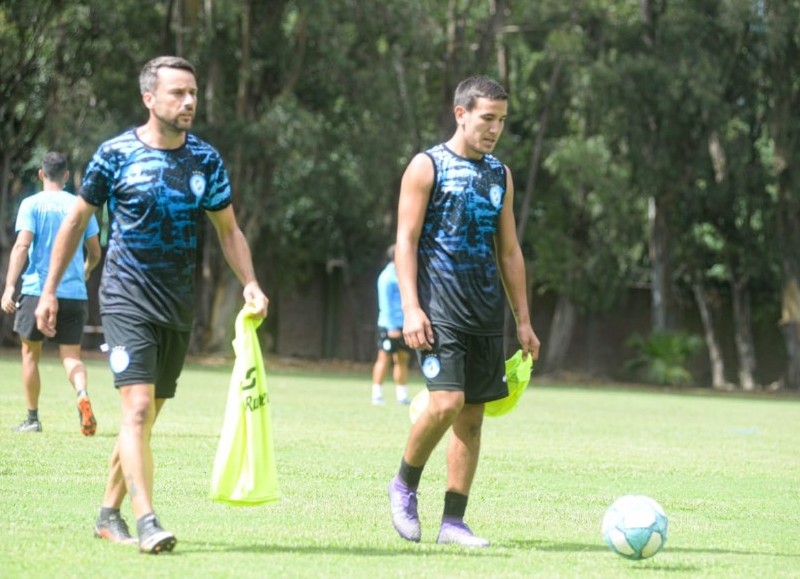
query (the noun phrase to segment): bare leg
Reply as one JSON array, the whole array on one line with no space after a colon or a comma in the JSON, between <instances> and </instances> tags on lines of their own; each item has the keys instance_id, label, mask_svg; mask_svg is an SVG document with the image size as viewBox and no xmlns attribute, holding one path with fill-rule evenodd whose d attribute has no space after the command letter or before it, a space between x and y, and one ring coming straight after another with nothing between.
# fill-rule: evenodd
<instances>
[{"instance_id":1,"label":"bare leg","mask_svg":"<svg viewBox=\"0 0 800 579\"><path fill-rule=\"evenodd\" d=\"M384 350L378 350L377 358L373 366L372 375L373 384L382 384L385 376L388 365L390 361L390 356Z\"/></svg>"},{"instance_id":2,"label":"bare leg","mask_svg":"<svg viewBox=\"0 0 800 579\"><path fill-rule=\"evenodd\" d=\"M408 389L408 372L409 352L403 350L399 350L392 355L393 369L393 379L395 384L396 398L398 403L406 404L410 403Z\"/></svg>"},{"instance_id":3,"label":"bare leg","mask_svg":"<svg viewBox=\"0 0 800 579\"><path fill-rule=\"evenodd\" d=\"M429 396L429 404L412 427L406 446L404 454L404 459L407 464L413 466L424 466L436 446L464 408L464 392L444 391L430 391Z\"/></svg>"},{"instance_id":4,"label":"bare leg","mask_svg":"<svg viewBox=\"0 0 800 579\"><path fill-rule=\"evenodd\" d=\"M464 392L432 391L429 395L429 403L412 427L405 449L400 473L390 482L388 489L393 525L403 539L418 542L421 536L421 529L417 506L416 488L422 468L428 460L432 452L448 429L461 412L464 405Z\"/></svg>"},{"instance_id":5,"label":"bare leg","mask_svg":"<svg viewBox=\"0 0 800 579\"><path fill-rule=\"evenodd\" d=\"M152 384L136 384L119 388L122 408L122 420L117 445L126 487L130 498L134 514L137 519L153 511L152 500L153 476L153 461L150 443L151 434L156 415L154 393L156 387Z\"/></svg>"},{"instance_id":6,"label":"bare leg","mask_svg":"<svg viewBox=\"0 0 800 579\"><path fill-rule=\"evenodd\" d=\"M82 390L86 390L88 386L87 372L84 364L81 359L81 349L80 344L73 345L61 344L59 348L60 357L67 376L76 393Z\"/></svg>"},{"instance_id":7,"label":"bare leg","mask_svg":"<svg viewBox=\"0 0 800 579\"><path fill-rule=\"evenodd\" d=\"M481 432L484 408L483 404L477 405L467 404L454 422L451 438L449 442L447 451L448 481L447 490L468 496L477 467L480 452Z\"/></svg>"},{"instance_id":8,"label":"bare leg","mask_svg":"<svg viewBox=\"0 0 800 579\"><path fill-rule=\"evenodd\" d=\"M394 366L393 367L393 378L396 385L408 385L408 375L409 353L403 350L400 350L394 354L393 359Z\"/></svg>"},{"instance_id":9,"label":"bare leg","mask_svg":"<svg viewBox=\"0 0 800 579\"><path fill-rule=\"evenodd\" d=\"M379 349L376 360L373 366L372 377L373 382L372 387L372 400L373 404L383 405L383 390L382 385L389 364L391 360L390 354L382 350Z\"/></svg>"},{"instance_id":10,"label":"bare leg","mask_svg":"<svg viewBox=\"0 0 800 579\"><path fill-rule=\"evenodd\" d=\"M477 467L480 450L481 429L483 420L484 404L477 405L466 405L453 424L452 433L447 450L448 479L443 516L437 543L444 544L456 544L465 547L485 548L489 546L489 540L475 536L463 520L469 494Z\"/></svg>"},{"instance_id":11,"label":"bare leg","mask_svg":"<svg viewBox=\"0 0 800 579\"><path fill-rule=\"evenodd\" d=\"M41 384L39 369L39 361L41 356L42 346L42 341L30 341L22 339L21 344L22 372L23 384L25 401L28 410L37 410L40 396Z\"/></svg>"},{"instance_id":12,"label":"bare leg","mask_svg":"<svg viewBox=\"0 0 800 579\"><path fill-rule=\"evenodd\" d=\"M109 461L109 473L103 499L102 506L116 509L120 509L127 492L119 451L120 441L118 438ZM164 399L155 399L155 412L157 417L166 400ZM152 497L152 485L149 493Z\"/></svg>"}]
</instances>

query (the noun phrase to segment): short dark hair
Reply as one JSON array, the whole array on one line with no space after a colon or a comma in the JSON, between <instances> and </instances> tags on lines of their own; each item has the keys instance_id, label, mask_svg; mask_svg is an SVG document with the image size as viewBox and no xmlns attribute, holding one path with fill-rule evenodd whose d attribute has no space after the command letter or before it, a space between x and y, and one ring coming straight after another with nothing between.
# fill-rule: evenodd
<instances>
[{"instance_id":1,"label":"short dark hair","mask_svg":"<svg viewBox=\"0 0 800 579\"><path fill-rule=\"evenodd\" d=\"M151 60L145 64L140 73L139 78L140 91L142 95L148 92L152 92L156 89L158 70L161 68L173 68L187 71L195 75L195 70L193 65L188 61L180 57L172 56L161 56Z\"/></svg>"},{"instance_id":2,"label":"short dark hair","mask_svg":"<svg viewBox=\"0 0 800 579\"><path fill-rule=\"evenodd\" d=\"M42 160L41 168L45 178L51 181L59 181L63 179L68 170L68 162L65 156L58 152L52 151L45 154Z\"/></svg>"},{"instance_id":3,"label":"short dark hair","mask_svg":"<svg viewBox=\"0 0 800 579\"><path fill-rule=\"evenodd\" d=\"M492 100L508 100L508 93L498 82L489 77L482 75L475 75L464 80L459 83L454 93L453 107L462 106L468 111L473 109L478 98L486 98Z\"/></svg>"}]
</instances>

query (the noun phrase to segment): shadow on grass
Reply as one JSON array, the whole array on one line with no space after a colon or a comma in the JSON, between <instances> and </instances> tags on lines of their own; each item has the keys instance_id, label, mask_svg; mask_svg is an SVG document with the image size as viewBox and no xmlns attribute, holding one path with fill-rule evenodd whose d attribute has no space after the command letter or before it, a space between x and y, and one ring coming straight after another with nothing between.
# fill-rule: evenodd
<instances>
[{"instance_id":1,"label":"shadow on grass","mask_svg":"<svg viewBox=\"0 0 800 579\"><path fill-rule=\"evenodd\" d=\"M601 551L606 551L609 549L604 545L593 543L558 543L549 541L533 540L515 540L504 543L504 546L519 549L553 552L578 552Z\"/></svg>"},{"instance_id":2,"label":"shadow on grass","mask_svg":"<svg viewBox=\"0 0 800 579\"><path fill-rule=\"evenodd\" d=\"M183 542L173 554L184 553L188 554L218 552L255 553L265 554L272 553L276 554L333 555L340 555L378 557L411 556L415 557L448 556L452 555L496 558L500 557L507 558L509 555L500 549L473 549L454 547L449 545L421 544L416 547L403 543L398 544L397 548L353 546L352 547L323 545L288 545L261 543L244 544L236 543L191 543Z\"/></svg>"},{"instance_id":3,"label":"shadow on grass","mask_svg":"<svg viewBox=\"0 0 800 579\"><path fill-rule=\"evenodd\" d=\"M703 554L737 555L752 556L776 557L795 558L800 558L800 553L793 553L769 552L731 549L697 548L686 548L680 547L670 548L668 542L664 549L669 549L670 552L694 554L696 553Z\"/></svg>"},{"instance_id":4,"label":"shadow on grass","mask_svg":"<svg viewBox=\"0 0 800 579\"><path fill-rule=\"evenodd\" d=\"M603 543L560 543L538 540L518 540L504 544L508 547L512 546L521 549L528 549L541 551L568 552L610 551ZM664 549L672 553L697 554L724 555L763 556L767 557L800 558L800 553L788 553L730 549L671 547L668 542Z\"/></svg>"}]
</instances>

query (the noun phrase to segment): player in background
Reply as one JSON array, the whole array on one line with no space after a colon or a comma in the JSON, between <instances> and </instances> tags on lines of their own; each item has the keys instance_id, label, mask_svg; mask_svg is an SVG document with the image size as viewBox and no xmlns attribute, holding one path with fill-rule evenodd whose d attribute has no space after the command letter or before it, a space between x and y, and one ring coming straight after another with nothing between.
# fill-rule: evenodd
<instances>
[{"instance_id":1,"label":"player in background","mask_svg":"<svg viewBox=\"0 0 800 579\"><path fill-rule=\"evenodd\" d=\"M63 190L69 176L67 160L60 152L48 152L43 158L38 175L44 186L41 191L23 200L18 211L15 228L18 236L11 250L5 285L0 305L7 314L15 313L14 329L20 337L24 395L28 411L27 418L13 430L19 432L42 432L42 427L38 410L41 388L39 365L45 336L37 329L35 311L49 267L52 244L63 219L77 201L77 197ZM55 293L63 305L55 322L57 333L51 340L58 344L59 355L68 379L76 393L81 432L86 436L93 436L96 431L96 421L88 393L88 381L86 368L81 359L81 340L88 313L88 296L86 281L101 257L97 222L93 214L88 221L80 251L75 252ZM14 294L20 275L22 275L21 295L17 301Z\"/></svg>"},{"instance_id":2,"label":"player in background","mask_svg":"<svg viewBox=\"0 0 800 579\"><path fill-rule=\"evenodd\" d=\"M505 380L503 335L505 298L509 303L516 322L517 338L524 355L538 356L540 344L531 324L527 300L524 260L517 237L513 206L513 183L510 170L491 154L505 126L509 95L498 83L482 75L462 80L454 94L455 134L447 141L413 157L401 179L395 259L403 306L405 342L418 351L419 362L429 391L429 403L410 430L399 471L388 486L393 526L405 540L420 541L421 531L418 513L417 490L424 466L447 430L452 429L446 455L448 473L443 512L437 543L486 548L490 542L474 535L463 519L478 462L485 403L508 396Z\"/></svg>"},{"instance_id":3,"label":"player in background","mask_svg":"<svg viewBox=\"0 0 800 579\"><path fill-rule=\"evenodd\" d=\"M145 124L102 143L86 169L79 201L60 229L53 251L51 267L36 314L40 330L47 335L55 335L54 319L59 306L54 290L93 212L107 203L110 217L110 236L100 290L100 312L109 354L109 362L121 400L122 414L119 433L112 457L102 506L94 530L96 536L120 543L135 543L119 510L127 493L137 522L139 551L154 554L174 549L176 536L163 528L153 509L154 464L150 441L154 422L166 401L174 397L186 356L195 307L195 269L197 261L197 227L204 214L212 222L227 262L243 286L243 300L252 306L257 316L266 317L268 302L255 277L250 249L234 215L229 177L217 150L190 132L198 105L198 88L193 65L182 58L167 56L153 59L144 66L139 77L140 93L150 116Z\"/></svg>"},{"instance_id":4,"label":"player in background","mask_svg":"<svg viewBox=\"0 0 800 579\"><path fill-rule=\"evenodd\" d=\"M377 285L379 313L377 322L378 328L378 353L372 372L372 405L384 405L383 381L389 366L392 365L392 374L395 386L396 402L407 406L410 402L408 391L408 379L409 349L404 342L402 333L403 315L394 259L394 244L387 249L386 256L388 262L379 275Z\"/></svg>"}]
</instances>

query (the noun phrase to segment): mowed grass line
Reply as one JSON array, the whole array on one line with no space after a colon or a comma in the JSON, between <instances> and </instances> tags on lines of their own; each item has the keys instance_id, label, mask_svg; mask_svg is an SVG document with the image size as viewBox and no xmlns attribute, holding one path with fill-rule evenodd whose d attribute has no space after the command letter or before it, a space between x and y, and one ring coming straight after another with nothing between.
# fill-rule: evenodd
<instances>
[{"instance_id":1,"label":"mowed grass line","mask_svg":"<svg viewBox=\"0 0 800 579\"><path fill-rule=\"evenodd\" d=\"M42 435L22 435L10 431L24 416L18 359L6 349L0 361L0 577L473 577L800 577L800 402L797 398L757 397L534 385L512 415L485 420L481 463L468 507L468 523L494 544L487 550L469 551L435 545L445 483L444 450L439 447L427 466L419 493L423 535L420 545L402 542L390 525L385 487L398 466L409 427L407 408L391 404L376 408L369 404L369 374L267 368L282 500L258 508L235 508L213 503L206 497L223 415L231 364L215 367L187 366L176 399L167 404L155 428L153 443L156 466L156 509L165 526L177 534L179 542L173 554L152 557L94 539L91 532L103 492L107 462L119 424L119 402L105 363L89 361L92 397L99 424L98 435L91 439L80 436L73 395L55 358L42 363ZM599 527L604 511L617 496L630 493L648 494L660 502L671 519L666 549L651 560L631 562L612 554L601 541ZM423 387L420 378L414 377L412 393ZM134 524L128 503L122 513Z\"/></svg>"}]
</instances>

